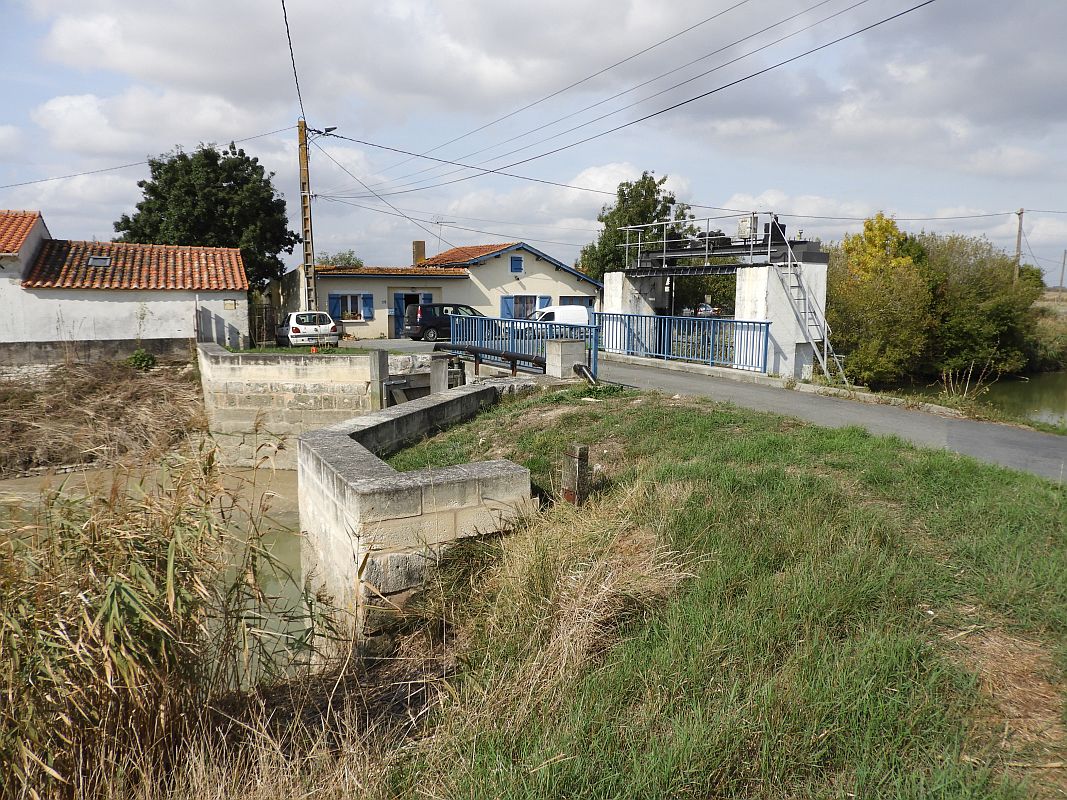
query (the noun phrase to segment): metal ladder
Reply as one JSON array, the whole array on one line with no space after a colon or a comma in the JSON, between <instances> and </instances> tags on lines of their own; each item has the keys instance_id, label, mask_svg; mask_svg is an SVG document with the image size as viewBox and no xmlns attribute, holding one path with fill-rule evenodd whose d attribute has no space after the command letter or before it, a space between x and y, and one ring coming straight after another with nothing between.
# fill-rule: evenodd
<instances>
[{"instance_id":1,"label":"metal ladder","mask_svg":"<svg viewBox=\"0 0 1067 800\"><path fill-rule=\"evenodd\" d=\"M787 258L784 264L774 264L775 270L790 300L795 314L801 323L807 342L812 345L815 355L824 374L831 383L840 381L846 387L850 385L841 361L830 343L832 330L827 322L823 311L812 299L810 290L804 281L799 262L796 258L791 246L786 239Z\"/></svg>"}]
</instances>

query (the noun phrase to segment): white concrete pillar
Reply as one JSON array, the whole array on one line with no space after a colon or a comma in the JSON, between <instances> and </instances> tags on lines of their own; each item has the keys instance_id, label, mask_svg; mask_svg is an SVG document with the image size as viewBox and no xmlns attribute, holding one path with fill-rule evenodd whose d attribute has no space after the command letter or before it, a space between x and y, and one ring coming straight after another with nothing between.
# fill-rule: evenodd
<instances>
[{"instance_id":1,"label":"white concrete pillar","mask_svg":"<svg viewBox=\"0 0 1067 800\"><path fill-rule=\"evenodd\" d=\"M578 339L551 339L546 341L546 375L558 379L573 378L575 374L573 370L574 364L586 364L586 352L585 341Z\"/></svg>"}]
</instances>

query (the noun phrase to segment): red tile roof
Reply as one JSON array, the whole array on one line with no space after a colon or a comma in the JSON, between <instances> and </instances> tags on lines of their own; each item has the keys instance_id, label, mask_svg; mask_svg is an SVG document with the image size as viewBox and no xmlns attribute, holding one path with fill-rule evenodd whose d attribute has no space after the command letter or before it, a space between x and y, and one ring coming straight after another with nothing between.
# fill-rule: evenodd
<instances>
[{"instance_id":1,"label":"red tile roof","mask_svg":"<svg viewBox=\"0 0 1067 800\"><path fill-rule=\"evenodd\" d=\"M411 267L391 267L369 266L358 267L330 265L318 265L315 272L319 275L348 276L357 277L390 277L394 276L403 277L469 277L469 272L463 268L435 267L426 267L422 265Z\"/></svg>"},{"instance_id":2,"label":"red tile roof","mask_svg":"<svg viewBox=\"0 0 1067 800\"><path fill-rule=\"evenodd\" d=\"M29 288L193 290L200 291L246 291L248 284L240 249L110 242L84 242L51 239L44 241L31 267L24 275L21 286ZM110 266L89 266L89 256L110 256Z\"/></svg>"},{"instance_id":3,"label":"red tile roof","mask_svg":"<svg viewBox=\"0 0 1067 800\"><path fill-rule=\"evenodd\" d=\"M17 254L20 250L36 222L40 217L40 212L33 211L0 210L0 254Z\"/></svg>"},{"instance_id":4,"label":"red tile roof","mask_svg":"<svg viewBox=\"0 0 1067 800\"><path fill-rule=\"evenodd\" d=\"M519 241L500 244L476 245L453 248L431 257L422 262L419 266L440 266L466 264L476 260L484 258L519 244Z\"/></svg>"}]
</instances>

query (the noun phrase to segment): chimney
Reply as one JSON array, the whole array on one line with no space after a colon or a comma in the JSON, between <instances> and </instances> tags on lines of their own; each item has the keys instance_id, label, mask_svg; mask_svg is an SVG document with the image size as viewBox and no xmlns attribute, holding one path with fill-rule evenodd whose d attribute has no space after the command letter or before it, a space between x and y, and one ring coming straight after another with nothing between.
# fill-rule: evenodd
<instances>
[{"instance_id":1,"label":"chimney","mask_svg":"<svg viewBox=\"0 0 1067 800\"><path fill-rule=\"evenodd\" d=\"M414 240L412 243L412 264L417 265L426 260L426 245L425 241L419 240Z\"/></svg>"}]
</instances>

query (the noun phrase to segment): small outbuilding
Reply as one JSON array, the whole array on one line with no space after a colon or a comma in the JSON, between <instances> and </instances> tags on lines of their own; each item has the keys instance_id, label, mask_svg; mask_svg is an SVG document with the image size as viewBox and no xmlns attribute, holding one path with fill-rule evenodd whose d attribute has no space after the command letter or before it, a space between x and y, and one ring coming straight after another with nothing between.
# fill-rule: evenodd
<instances>
[{"instance_id":1,"label":"small outbuilding","mask_svg":"<svg viewBox=\"0 0 1067 800\"><path fill-rule=\"evenodd\" d=\"M189 356L194 340L240 347L248 339L247 279L240 249L52 239L39 211L0 211L0 364L39 363L124 357L140 347L155 354Z\"/></svg>"}]
</instances>

